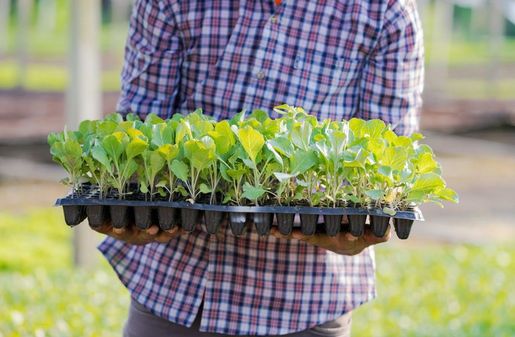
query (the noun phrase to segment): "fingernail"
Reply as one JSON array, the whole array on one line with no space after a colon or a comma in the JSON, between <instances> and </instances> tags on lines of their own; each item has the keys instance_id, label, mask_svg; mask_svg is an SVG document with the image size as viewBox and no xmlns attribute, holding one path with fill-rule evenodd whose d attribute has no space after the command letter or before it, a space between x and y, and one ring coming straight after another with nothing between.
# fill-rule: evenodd
<instances>
[{"instance_id":1,"label":"fingernail","mask_svg":"<svg viewBox=\"0 0 515 337\"><path fill-rule=\"evenodd\" d=\"M179 227L174 227L174 228L166 230L164 231L170 234L175 234L177 231L178 233Z\"/></svg>"},{"instance_id":2,"label":"fingernail","mask_svg":"<svg viewBox=\"0 0 515 337\"><path fill-rule=\"evenodd\" d=\"M349 233L346 233L346 239L349 241L356 241L358 238Z\"/></svg>"},{"instance_id":3,"label":"fingernail","mask_svg":"<svg viewBox=\"0 0 515 337\"><path fill-rule=\"evenodd\" d=\"M150 235L156 235L158 233L159 229L159 227L155 226L151 226L150 228L146 229L146 233Z\"/></svg>"},{"instance_id":4,"label":"fingernail","mask_svg":"<svg viewBox=\"0 0 515 337\"><path fill-rule=\"evenodd\" d=\"M125 228L113 228L113 232L116 234L121 234L125 232Z\"/></svg>"}]
</instances>

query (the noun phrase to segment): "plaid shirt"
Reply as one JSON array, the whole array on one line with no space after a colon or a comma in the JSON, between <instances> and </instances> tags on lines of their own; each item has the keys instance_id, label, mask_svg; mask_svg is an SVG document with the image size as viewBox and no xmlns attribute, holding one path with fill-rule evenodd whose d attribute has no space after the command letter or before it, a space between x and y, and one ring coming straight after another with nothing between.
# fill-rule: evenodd
<instances>
[{"instance_id":1,"label":"plaid shirt","mask_svg":"<svg viewBox=\"0 0 515 337\"><path fill-rule=\"evenodd\" d=\"M408 134L417 129L423 78L422 34L414 0L368 0L314 1L284 0L277 7L272 0L254 1L204 0L137 0L131 21L122 78L122 93L117 110L124 112L136 112L142 117L152 112L168 118L175 113L187 113L199 107L217 118L227 118L243 109L262 108L268 110L281 103L302 106L320 118L347 119L351 117L379 118L393 125L397 133ZM166 244L153 243L137 247L108 237L99 247L135 299L155 314L175 323L190 326L203 302L201 331L242 335L275 335L301 331L336 318L375 297L374 258L372 248L352 257L339 255L301 242L258 236L253 229L242 237L236 237L224 226L222 235L211 236L201 228L190 234L179 237Z\"/></svg>"}]
</instances>

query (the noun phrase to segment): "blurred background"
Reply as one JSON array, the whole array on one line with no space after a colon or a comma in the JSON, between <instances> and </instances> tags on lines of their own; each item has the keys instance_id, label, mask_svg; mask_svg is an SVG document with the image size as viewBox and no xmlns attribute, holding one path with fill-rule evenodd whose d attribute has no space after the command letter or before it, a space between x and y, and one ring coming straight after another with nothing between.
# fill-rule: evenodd
<instances>
[{"instance_id":1,"label":"blurred background","mask_svg":"<svg viewBox=\"0 0 515 337\"><path fill-rule=\"evenodd\" d=\"M408 241L395 240L376 249L379 298L356 311L353 326L354 336L515 336L515 292L513 286L515 275L515 53L515 0L419 0L418 4L425 30L426 60L426 85L421 127L442 163L448 184L457 190L461 198L460 205L446 205L445 209L429 206L423 208L427 222L416 224ZM112 271L92 247L99 238L91 236L85 224L72 230L65 226L60 209L52 207L54 200L67 192L68 188L57 183L65 174L51 162L46 143L47 133L75 125L80 118L91 118L114 110L119 88L119 79L131 0L0 0L0 336L118 336L127 311L129 296ZM77 264L90 267L77 268Z\"/></svg>"}]
</instances>

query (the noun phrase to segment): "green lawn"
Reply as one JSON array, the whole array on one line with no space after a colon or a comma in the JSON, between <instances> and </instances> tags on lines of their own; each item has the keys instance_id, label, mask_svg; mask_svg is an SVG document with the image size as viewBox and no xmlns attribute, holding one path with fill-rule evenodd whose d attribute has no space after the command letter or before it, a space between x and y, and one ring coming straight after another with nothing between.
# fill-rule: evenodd
<instances>
[{"instance_id":1,"label":"green lawn","mask_svg":"<svg viewBox=\"0 0 515 337\"><path fill-rule=\"evenodd\" d=\"M353 335L362 337L373 336L451 336L455 337L512 336L515 329L515 294L512 289L515 276L515 246L426 246L415 247L408 244L392 244L379 247L377 251L379 298L357 310L353 317ZM128 305L128 295L106 263L102 262L96 272L80 272L72 270L69 242L71 231L63 223L59 209L43 209L17 215L0 213L0 234L2 238L0 251L0 336L119 336Z\"/></svg>"}]
</instances>

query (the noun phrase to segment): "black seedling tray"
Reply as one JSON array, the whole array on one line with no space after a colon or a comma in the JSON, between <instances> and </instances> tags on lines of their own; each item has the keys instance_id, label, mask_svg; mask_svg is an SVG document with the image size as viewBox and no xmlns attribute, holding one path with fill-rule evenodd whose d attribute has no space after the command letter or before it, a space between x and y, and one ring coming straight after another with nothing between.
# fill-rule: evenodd
<instances>
[{"instance_id":1,"label":"black seedling tray","mask_svg":"<svg viewBox=\"0 0 515 337\"><path fill-rule=\"evenodd\" d=\"M215 234L223 222L227 221L234 235L241 235L253 225L260 235L267 235L274 224L283 235L289 235L294 228L300 228L303 234L311 235L321 231L333 237L341 231L347 231L358 237L364 234L366 226L370 226L375 236L382 237L386 233L392 218L397 235L401 239L407 239L414 221L418 220L423 221L422 213L417 209L406 211L398 211L393 217L376 208L337 207L279 206L243 206L215 205L200 203L193 204L185 201L169 201L162 199L150 201L141 200L141 196L129 196L125 199L118 199L112 194L100 200L98 190L94 187L86 185L81 191L56 200L56 206L63 206L66 225L75 226L87 218L93 228L109 222L115 227L121 228L135 224L138 228L147 229L154 223L164 230L180 226L187 231L192 231L203 223L210 234ZM366 222L370 217L370 225Z\"/></svg>"}]
</instances>

